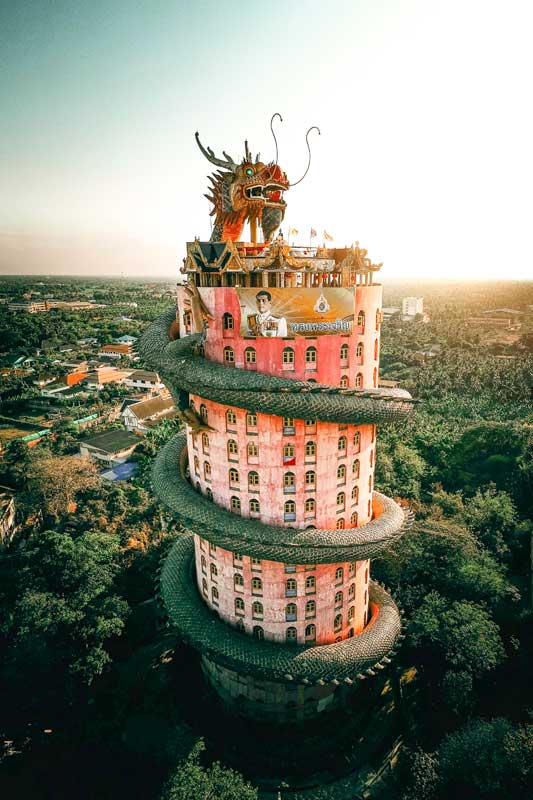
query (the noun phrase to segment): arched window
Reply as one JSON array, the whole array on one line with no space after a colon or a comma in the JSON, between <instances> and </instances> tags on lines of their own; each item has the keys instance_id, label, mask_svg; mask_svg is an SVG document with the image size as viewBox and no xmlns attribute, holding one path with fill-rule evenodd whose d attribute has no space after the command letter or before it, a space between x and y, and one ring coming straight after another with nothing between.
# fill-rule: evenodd
<instances>
[{"instance_id":1,"label":"arched window","mask_svg":"<svg viewBox=\"0 0 533 800\"><path fill-rule=\"evenodd\" d=\"M259 502L256 498L252 498L249 503L250 513L255 514L261 513L260 512L260 506Z\"/></svg>"},{"instance_id":2,"label":"arched window","mask_svg":"<svg viewBox=\"0 0 533 800\"><path fill-rule=\"evenodd\" d=\"M256 351L253 347L249 347L245 349L245 362L248 364L256 364Z\"/></svg>"},{"instance_id":3,"label":"arched window","mask_svg":"<svg viewBox=\"0 0 533 800\"><path fill-rule=\"evenodd\" d=\"M219 597L219 593L217 587L212 587L211 593L212 595L212 600L214 601L218 601Z\"/></svg>"},{"instance_id":4,"label":"arched window","mask_svg":"<svg viewBox=\"0 0 533 800\"><path fill-rule=\"evenodd\" d=\"M372 492L373 481L373 477L374 476L370 475L368 480L368 484L369 492Z\"/></svg>"},{"instance_id":5,"label":"arched window","mask_svg":"<svg viewBox=\"0 0 533 800\"><path fill-rule=\"evenodd\" d=\"M352 473L354 478L359 478L360 474L360 463L359 459L355 459L353 462L352 467Z\"/></svg>"},{"instance_id":6,"label":"arched window","mask_svg":"<svg viewBox=\"0 0 533 800\"><path fill-rule=\"evenodd\" d=\"M336 501L337 509L344 509L345 507L345 493L340 491L337 495Z\"/></svg>"},{"instance_id":7,"label":"arched window","mask_svg":"<svg viewBox=\"0 0 533 800\"><path fill-rule=\"evenodd\" d=\"M309 498L305 500L305 512L309 514L314 514L316 511L316 502L314 498Z\"/></svg>"},{"instance_id":8,"label":"arched window","mask_svg":"<svg viewBox=\"0 0 533 800\"><path fill-rule=\"evenodd\" d=\"M355 388L363 388L363 377L362 373L357 373L355 380Z\"/></svg>"},{"instance_id":9,"label":"arched window","mask_svg":"<svg viewBox=\"0 0 533 800\"><path fill-rule=\"evenodd\" d=\"M337 591L334 598L335 606L341 606L343 603L343 592L341 591Z\"/></svg>"},{"instance_id":10,"label":"arched window","mask_svg":"<svg viewBox=\"0 0 533 800\"><path fill-rule=\"evenodd\" d=\"M344 529L345 527L345 522L344 518L338 518L336 522L336 529Z\"/></svg>"},{"instance_id":11,"label":"arched window","mask_svg":"<svg viewBox=\"0 0 533 800\"><path fill-rule=\"evenodd\" d=\"M367 511L369 518L371 518L371 510L372 512L371 506L371 502L372 501L368 500Z\"/></svg>"},{"instance_id":12,"label":"arched window","mask_svg":"<svg viewBox=\"0 0 533 800\"><path fill-rule=\"evenodd\" d=\"M379 340L377 339L375 339L374 344L374 360L378 361L379 351Z\"/></svg>"},{"instance_id":13,"label":"arched window","mask_svg":"<svg viewBox=\"0 0 533 800\"><path fill-rule=\"evenodd\" d=\"M234 429L237 423L237 419L236 412L229 408L226 412L226 425L227 429Z\"/></svg>"},{"instance_id":14,"label":"arched window","mask_svg":"<svg viewBox=\"0 0 533 800\"><path fill-rule=\"evenodd\" d=\"M368 594L367 590L365 590L364 599L364 603L366 606L367 602Z\"/></svg>"},{"instance_id":15,"label":"arched window","mask_svg":"<svg viewBox=\"0 0 533 800\"><path fill-rule=\"evenodd\" d=\"M286 596L296 596L297 592L297 583L296 579L290 578L286 580Z\"/></svg>"},{"instance_id":16,"label":"arched window","mask_svg":"<svg viewBox=\"0 0 533 800\"><path fill-rule=\"evenodd\" d=\"M212 490L208 487L207 487L206 491L206 495L210 501L211 500L213 499L213 494Z\"/></svg>"},{"instance_id":17,"label":"arched window","mask_svg":"<svg viewBox=\"0 0 533 800\"><path fill-rule=\"evenodd\" d=\"M208 589L207 580L204 578L202 581L202 591L205 597L207 597L208 593Z\"/></svg>"},{"instance_id":18,"label":"arched window","mask_svg":"<svg viewBox=\"0 0 533 800\"><path fill-rule=\"evenodd\" d=\"M369 574L368 567L365 570L365 583L368 583Z\"/></svg>"},{"instance_id":19,"label":"arched window","mask_svg":"<svg viewBox=\"0 0 533 800\"><path fill-rule=\"evenodd\" d=\"M213 563L210 564L210 569L211 577L212 579L216 578L218 574L218 570L216 565Z\"/></svg>"},{"instance_id":20,"label":"arched window","mask_svg":"<svg viewBox=\"0 0 533 800\"><path fill-rule=\"evenodd\" d=\"M355 616L355 608L354 606L350 606L348 610L348 615L347 613L348 620L352 620Z\"/></svg>"},{"instance_id":21,"label":"arched window","mask_svg":"<svg viewBox=\"0 0 533 800\"><path fill-rule=\"evenodd\" d=\"M253 617L257 618L263 616L263 605L262 603L258 601L254 601L252 605L252 611Z\"/></svg>"},{"instance_id":22,"label":"arched window","mask_svg":"<svg viewBox=\"0 0 533 800\"><path fill-rule=\"evenodd\" d=\"M353 443L354 449L355 452L359 452L360 448L361 440L361 436L360 432L356 432L354 435Z\"/></svg>"},{"instance_id":23,"label":"arched window","mask_svg":"<svg viewBox=\"0 0 533 800\"><path fill-rule=\"evenodd\" d=\"M359 342L356 347L356 356L359 358L363 358L364 350L364 346L362 342Z\"/></svg>"},{"instance_id":24,"label":"arched window","mask_svg":"<svg viewBox=\"0 0 533 800\"><path fill-rule=\"evenodd\" d=\"M247 446L247 451L248 459L258 458L258 445L254 442L250 442Z\"/></svg>"},{"instance_id":25,"label":"arched window","mask_svg":"<svg viewBox=\"0 0 533 800\"><path fill-rule=\"evenodd\" d=\"M353 512L351 515L350 522L353 527L357 527L358 523L358 514L357 512Z\"/></svg>"},{"instance_id":26,"label":"arched window","mask_svg":"<svg viewBox=\"0 0 533 800\"><path fill-rule=\"evenodd\" d=\"M311 624L305 627L305 636L306 640L314 641L316 638L316 626L313 624Z\"/></svg>"},{"instance_id":27,"label":"arched window","mask_svg":"<svg viewBox=\"0 0 533 800\"><path fill-rule=\"evenodd\" d=\"M379 331L380 324L381 322L381 313L380 309L377 309L376 312L376 331Z\"/></svg>"},{"instance_id":28,"label":"arched window","mask_svg":"<svg viewBox=\"0 0 533 800\"><path fill-rule=\"evenodd\" d=\"M296 621L297 617L297 607L295 603L289 603L286 607L286 621Z\"/></svg>"},{"instance_id":29,"label":"arched window","mask_svg":"<svg viewBox=\"0 0 533 800\"><path fill-rule=\"evenodd\" d=\"M297 629L294 627L289 627L286 631L286 641L290 643L296 643L297 641Z\"/></svg>"},{"instance_id":30,"label":"arched window","mask_svg":"<svg viewBox=\"0 0 533 800\"><path fill-rule=\"evenodd\" d=\"M244 601L242 597L236 597L235 600L235 611L236 613L240 612L244 612L245 608L245 606Z\"/></svg>"},{"instance_id":31,"label":"arched window","mask_svg":"<svg viewBox=\"0 0 533 800\"><path fill-rule=\"evenodd\" d=\"M342 567L338 567L335 572L335 579L336 583L342 582L343 580L344 575L344 571Z\"/></svg>"},{"instance_id":32,"label":"arched window","mask_svg":"<svg viewBox=\"0 0 533 800\"><path fill-rule=\"evenodd\" d=\"M238 446L237 441L231 439L227 440L227 452L228 460L237 461L238 459Z\"/></svg>"},{"instance_id":33,"label":"arched window","mask_svg":"<svg viewBox=\"0 0 533 800\"><path fill-rule=\"evenodd\" d=\"M283 478L284 493L293 493L295 490L295 474L292 472L285 472Z\"/></svg>"},{"instance_id":34,"label":"arched window","mask_svg":"<svg viewBox=\"0 0 533 800\"><path fill-rule=\"evenodd\" d=\"M194 459L194 471L196 475L199 475L200 473L200 464L199 459L195 454Z\"/></svg>"},{"instance_id":35,"label":"arched window","mask_svg":"<svg viewBox=\"0 0 533 800\"><path fill-rule=\"evenodd\" d=\"M294 520L296 517L296 505L294 501L290 500L285 502L284 507L284 517L285 521L290 520Z\"/></svg>"},{"instance_id":36,"label":"arched window","mask_svg":"<svg viewBox=\"0 0 533 800\"><path fill-rule=\"evenodd\" d=\"M305 472L305 482L306 486L315 486L316 482L316 474L314 471L310 470Z\"/></svg>"},{"instance_id":37,"label":"arched window","mask_svg":"<svg viewBox=\"0 0 533 800\"><path fill-rule=\"evenodd\" d=\"M305 586L306 592L314 592L316 589L316 581L315 576L308 576L306 577Z\"/></svg>"},{"instance_id":38,"label":"arched window","mask_svg":"<svg viewBox=\"0 0 533 800\"><path fill-rule=\"evenodd\" d=\"M349 566L349 576L354 576L356 571L356 564L355 562L351 562Z\"/></svg>"},{"instance_id":39,"label":"arched window","mask_svg":"<svg viewBox=\"0 0 533 800\"><path fill-rule=\"evenodd\" d=\"M262 581L260 577L254 576L252 579L252 593L255 594L261 594L262 592Z\"/></svg>"},{"instance_id":40,"label":"arched window","mask_svg":"<svg viewBox=\"0 0 533 800\"><path fill-rule=\"evenodd\" d=\"M249 429L253 429L257 428L257 415L252 413L247 413L246 416L246 424L247 432Z\"/></svg>"},{"instance_id":41,"label":"arched window","mask_svg":"<svg viewBox=\"0 0 533 800\"><path fill-rule=\"evenodd\" d=\"M205 480L210 480L211 476L211 466L209 462L205 461L204 464L204 476Z\"/></svg>"},{"instance_id":42,"label":"arched window","mask_svg":"<svg viewBox=\"0 0 533 800\"><path fill-rule=\"evenodd\" d=\"M237 591L239 587L243 587L244 583L243 575L240 573L235 573L234 576L234 586Z\"/></svg>"},{"instance_id":43,"label":"arched window","mask_svg":"<svg viewBox=\"0 0 533 800\"><path fill-rule=\"evenodd\" d=\"M305 447L305 454L307 458L313 458L313 460L316 456L316 443L312 441L307 441Z\"/></svg>"},{"instance_id":44,"label":"arched window","mask_svg":"<svg viewBox=\"0 0 533 800\"><path fill-rule=\"evenodd\" d=\"M346 480L346 467L344 464L340 464L337 469L337 481L340 482L344 483Z\"/></svg>"},{"instance_id":45,"label":"arched window","mask_svg":"<svg viewBox=\"0 0 533 800\"><path fill-rule=\"evenodd\" d=\"M369 454L369 459L370 467L373 467L374 457L374 453L372 449Z\"/></svg>"},{"instance_id":46,"label":"arched window","mask_svg":"<svg viewBox=\"0 0 533 800\"><path fill-rule=\"evenodd\" d=\"M203 422L207 423L208 421L208 412L207 408L205 404L201 404L200 407L200 416Z\"/></svg>"},{"instance_id":47,"label":"arched window","mask_svg":"<svg viewBox=\"0 0 533 800\"><path fill-rule=\"evenodd\" d=\"M373 371L373 384L374 388L377 388L378 386L378 371L376 367L375 367Z\"/></svg>"},{"instance_id":48,"label":"arched window","mask_svg":"<svg viewBox=\"0 0 533 800\"><path fill-rule=\"evenodd\" d=\"M341 453L345 453L347 448L347 441L346 436L343 435L339 437L338 442L338 452Z\"/></svg>"},{"instance_id":49,"label":"arched window","mask_svg":"<svg viewBox=\"0 0 533 800\"><path fill-rule=\"evenodd\" d=\"M223 353L224 362L230 365L234 365L235 361L235 353L232 347L228 346L224 348Z\"/></svg>"},{"instance_id":50,"label":"arched window","mask_svg":"<svg viewBox=\"0 0 533 800\"><path fill-rule=\"evenodd\" d=\"M349 591L348 595L350 601L351 600L355 598L355 583L351 583L349 587Z\"/></svg>"},{"instance_id":51,"label":"arched window","mask_svg":"<svg viewBox=\"0 0 533 800\"><path fill-rule=\"evenodd\" d=\"M343 615L339 614L335 616L334 623L334 628L335 630L339 630L342 626L342 616Z\"/></svg>"},{"instance_id":52,"label":"arched window","mask_svg":"<svg viewBox=\"0 0 533 800\"><path fill-rule=\"evenodd\" d=\"M294 445L290 444L286 444L283 448L283 464L287 464L292 461L295 457L295 450Z\"/></svg>"},{"instance_id":53,"label":"arched window","mask_svg":"<svg viewBox=\"0 0 533 800\"><path fill-rule=\"evenodd\" d=\"M315 369L317 361L317 349L314 347L308 347L305 352L305 363L307 369Z\"/></svg>"},{"instance_id":54,"label":"arched window","mask_svg":"<svg viewBox=\"0 0 533 800\"><path fill-rule=\"evenodd\" d=\"M340 379L340 387L343 388L347 388L349 384L349 379L347 375L343 375Z\"/></svg>"},{"instance_id":55,"label":"arched window","mask_svg":"<svg viewBox=\"0 0 533 800\"><path fill-rule=\"evenodd\" d=\"M287 347L283 349L282 356L282 363L285 368L290 368L294 365L295 359L295 355L294 351L291 347Z\"/></svg>"},{"instance_id":56,"label":"arched window","mask_svg":"<svg viewBox=\"0 0 533 800\"><path fill-rule=\"evenodd\" d=\"M230 505L231 511L238 513L240 513L241 509L241 503L240 498L236 496L232 496L230 499Z\"/></svg>"},{"instance_id":57,"label":"arched window","mask_svg":"<svg viewBox=\"0 0 533 800\"><path fill-rule=\"evenodd\" d=\"M255 471L252 471L248 473L248 485L249 489L254 489L259 486L259 473Z\"/></svg>"},{"instance_id":58,"label":"arched window","mask_svg":"<svg viewBox=\"0 0 533 800\"><path fill-rule=\"evenodd\" d=\"M314 617L316 613L316 603L314 600L310 600L306 602L305 609L305 613L306 617Z\"/></svg>"},{"instance_id":59,"label":"arched window","mask_svg":"<svg viewBox=\"0 0 533 800\"><path fill-rule=\"evenodd\" d=\"M202 555L201 558L201 568L204 573L207 571L207 564L205 556Z\"/></svg>"},{"instance_id":60,"label":"arched window","mask_svg":"<svg viewBox=\"0 0 533 800\"><path fill-rule=\"evenodd\" d=\"M358 327L362 327L364 330L365 324L365 312L363 311L359 311L357 319L357 323Z\"/></svg>"},{"instance_id":61,"label":"arched window","mask_svg":"<svg viewBox=\"0 0 533 800\"><path fill-rule=\"evenodd\" d=\"M365 609L364 616L364 627L366 627L367 623L368 613Z\"/></svg>"},{"instance_id":62,"label":"arched window","mask_svg":"<svg viewBox=\"0 0 533 800\"><path fill-rule=\"evenodd\" d=\"M223 330L233 330L234 328L234 319L232 315L230 313L226 312L223 316Z\"/></svg>"},{"instance_id":63,"label":"arched window","mask_svg":"<svg viewBox=\"0 0 533 800\"><path fill-rule=\"evenodd\" d=\"M264 632L262 627L260 626L254 626L253 629L253 636L258 640L263 640L264 638Z\"/></svg>"},{"instance_id":64,"label":"arched window","mask_svg":"<svg viewBox=\"0 0 533 800\"><path fill-rule=\"evenodd\" d=\"M244 623L242 618L240 618L237 620L236 627L240 632L244 631Z\"/></svg>"},{"instance_id":65,"label":"arched window","mask_svg":"<svg viewBox=\"0 0 533 800\"><path fill-rule=\"evenodd\" d=\"M340 352L340 360L343 361L347 361L349 352L348 344L344 343L341 345Z\"/></svg>"},{"instance_id":66,"label":"arched window","mask_svg":"<svg viewBox=\"0 0 533 800\"><path fill-rule=\"evenodd\" d=\"M206 432L202 433L202 449L204 454L208 454L209 452L209 438Z\"/></svg>"},{"instance_id":67,"label":"arched window","mask_svg":"<svg viewBox=\"0 0 533 800\"><path fill-rule=\"evenodd\" d=\"M353 486L351 492L351 497L353 504L357 504L359 500L359 489L357 486Z\"/></svg>"},{"instance_id":68,"label":"arched window","mask_svg":"<svg viewBox=\"0 0 533 800\"><path fill-rule=\"evenodd\" d=\"M239 482L239 475L238 471L234 468L230 468L229 473L228 471L229 483L232 484L238 484Z\"/></svg>"}]
</instances>

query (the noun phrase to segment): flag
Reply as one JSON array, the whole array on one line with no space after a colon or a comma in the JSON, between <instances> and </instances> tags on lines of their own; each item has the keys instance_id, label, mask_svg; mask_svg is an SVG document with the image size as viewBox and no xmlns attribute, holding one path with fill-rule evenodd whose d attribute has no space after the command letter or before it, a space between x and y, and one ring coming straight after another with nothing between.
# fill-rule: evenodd
<instances>
[{"instance_id":1,"label":"flag","mask_svg":"<svg viewBox=\"0 0 533 800\"><path fill-rule=\"evenodd\" d=\"M298 235L298 230L294 228L289 228L289 232L288 233L289 237L293 235Z\"/></svg>"},{"instance_id":2,"label":"flag","mask_svg":"<svg viewBox=\"0 0 533 800\"><path fill-rule=\"evenodd\" d=\"M328 241L333 241L333 239L334 237L329 234L324 230L323 233L324 239Z\"/></svg>"},{"instance_id":3,"label":"flag","mask_svg":"<svg viewBox=\"0 0 533 800\"><path fill-rule=\"evenodd\" d=\"M286 466L294 466L296 463L296 457L294 456L285 456L284 454L283 459L283 465Z\"/></svg>"},{"instance_id":4,"label":"flag","mask_svg":"<svg viewBox=\"0 0 533 800\"><path fill-rule=\"evenodd\" d=\"M310 234L310 238L314 238L317 237L317 233L315 229L314 231L314 228L311 228Z\"/></svg>"}]
</instances>

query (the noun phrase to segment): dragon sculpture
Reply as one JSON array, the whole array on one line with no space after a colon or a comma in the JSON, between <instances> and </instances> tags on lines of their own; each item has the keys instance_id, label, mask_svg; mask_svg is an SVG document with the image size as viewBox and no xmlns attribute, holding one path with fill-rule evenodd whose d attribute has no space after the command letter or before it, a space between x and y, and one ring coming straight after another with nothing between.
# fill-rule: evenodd
<instances>
[{"instance_id":1,"label":"dragon sculpture","mask_svg":"<svg viewBox=\"0 0 533 800\"><path fill-rule=\"evenodd\" d=\"M286 206L282 193L290 187L286 173L274 162L266 164L261 161L258 153L254 162L247 143L245 141L245 155L240 165L223 151L224 159L216 157L212 149L202 147L198 132L194 135L201 151L211 164L223 168L208 177L212 184L209 194L204 195L214 205L210 215L216 217L210 241L239 241L246 221L257 223L261 226L265 242L269 242L283 220Z\"/></svg>"}]
</instances>

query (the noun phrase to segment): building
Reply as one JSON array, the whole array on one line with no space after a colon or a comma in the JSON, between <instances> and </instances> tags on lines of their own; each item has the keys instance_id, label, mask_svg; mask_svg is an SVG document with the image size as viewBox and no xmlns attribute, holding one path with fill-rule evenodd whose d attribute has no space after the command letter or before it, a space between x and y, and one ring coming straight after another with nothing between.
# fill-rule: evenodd
<instances>
[{"instance_id":1,"label":"building","mask_svg":"<svg viewBox=\"0 0 533 800\"><path fill-rule=\"evenodd\" d=\"M163 421L175 418L176 415L173 398L164 398L160 396L156 396L142 401L127 405L122 413L123 421L127 430L138 433L145 433Z\"/></svg>"},{"instance_id":2,"label":"building","mask_svg":"<svg viewBox=\"0 0 533 800\"><path fill-rule=\"evenodd\" d=\"M120 344L132 344L132 346L136 340L137 342L137 337L129 335L126 334L116 339L116 342Z\"/></svg>"},{"instance_id":3,"label":"building","mask_svg":"<svg viewBox=\"0 0 533 800\"><path fill-rule=\"evenodd\" d=\"M123 357L130 358L134 356L132 343L128 344L110 344L102 346L98 354L98 358L107 358L118 359Z\"/></svg>"},{"instance_id":4,"label":"building","mask_svg":"<svg viewBox=\"0 0 533 800\"><path fill-rule=\"evenodd\" d=\"M101 390L106 384L113 383L122 384L130 372L127 370L120 370L115 367L107 366L98 366L93 370L89 371L83 381L84 384L88 390L97 391Z\"/></svg>"},{"instance_id":5,"label":"building","mask_svg":"<svg viewBox=\"0 0 533 800\"><path fill-rule=\"evenodd\" d=\"M48 303L44 301L33 301L29 300L25 301L21 300L8 303L8 311L23 312L31 314L42 313L48 311L49 309Z\"/></svg>"},{"instance_id":6,"label":"building","mask_svg":"<svg viewBox=\"0 0 533 800\"><path fill-rule=\"evenodd\" d=\"M157 372L139 369L137 370L132 370L124 379L123 383L126 388L136 391L154 392L159 392L165 389L164 385L162 382Z\"/></svg>"},{"instance_id":7,"label":"building","mask_svg":"<svg viewBox=\"0 0 533 800\"><path fill-rule=\"evenodd\" d=\"M414 317L418 314L423 314L424 310L423 297L405 297L402 301L402 317Z\"/></svg>"},{"instance_id":8,"label":"building","mask_svg":"<svg viewBox=\"0 0 533 800\"><path fill-rule=\"evenodd\" d=\"M16 527L15 494L14 491L4 486L0 486L0 548L7 546L15 533Z\"/></svg>"},{"instance_id":9,"label":"building","mask_svg":"<svg viewBox=\"0 0 533 800\"><path fill-rule=\"evenodd\" d=\"M80 456L89 457L97 461L102 462L110 467L125 462L134 451L140 440L137 435L121 429L114 429L97 434L84 440L80 441Z\"/></svg>"}]
</instances>

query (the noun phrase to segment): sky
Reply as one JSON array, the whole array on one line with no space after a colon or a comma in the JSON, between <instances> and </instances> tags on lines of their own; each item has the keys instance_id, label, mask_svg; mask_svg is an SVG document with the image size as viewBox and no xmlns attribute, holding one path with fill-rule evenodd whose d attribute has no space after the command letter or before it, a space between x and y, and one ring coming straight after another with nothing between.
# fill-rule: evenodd
<instances>
[{"instance_id":1,"label":"sky","mask_svg":"<svg viewBox=\"0 0 533 800\"><path fill-rule=\"evenodd\" d=\"M288 205L283 227L298 228L296 243L308 244L310 228L334 235L334 247L360 242L374 262L383 262L382 279L533 279L532 208L533 162L531 7L529 0L363 0L295 1L183 0L0 0L0 109L0 271L4 274L76 274L177 277L188 240L210 238L209 202L204 198L210 166L195 145L194 132L199 130L203 143L240 161L244 154L244 138L267 162L275 157L269 118L278 111L284 120L276 125L280 165L294 183L308 164L304 132L314 124L321 129L310 136L313 159L307 178L284 195Z\"/></svg>"}]
</instances>

